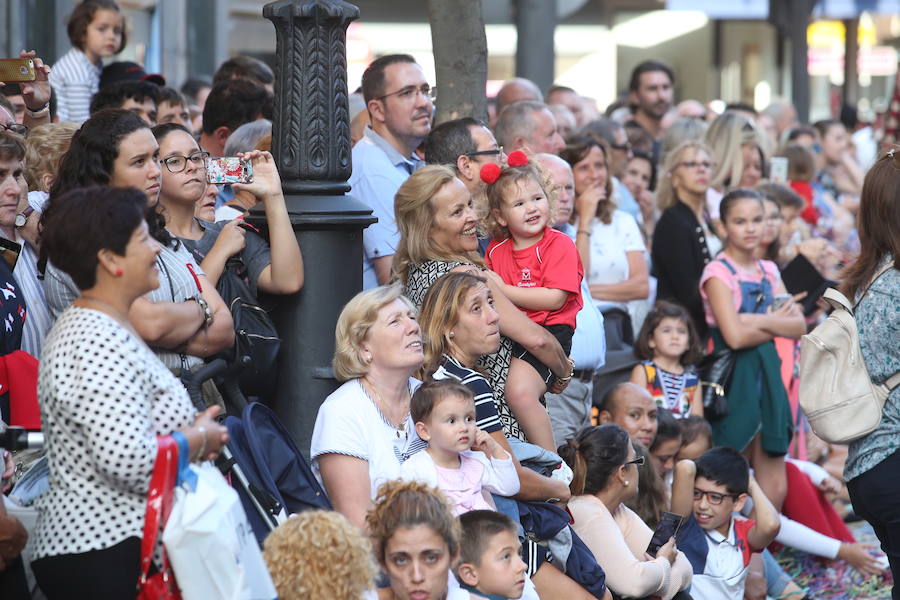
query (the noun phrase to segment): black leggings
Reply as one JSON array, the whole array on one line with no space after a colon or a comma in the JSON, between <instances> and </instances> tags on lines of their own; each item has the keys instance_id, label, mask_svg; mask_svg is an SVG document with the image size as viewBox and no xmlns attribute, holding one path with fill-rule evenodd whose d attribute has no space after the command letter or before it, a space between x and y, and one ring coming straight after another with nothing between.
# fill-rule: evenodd
<instances>
[{"instance_id":1,"label":"black leggings","mask_svg":"<svg viewBox=\"0 0 900 600\"><path fill-rule=\"evenodd\" d=\"M868 521L872 526L889 561L894 580L892 595L893 600L900 600L900 583L897 578L900 577L900 480L897 475L900 471L900 451L898 451L868 471L849 481L847 485L854 512Z\"/></svg>"},{"instance_id":2,"label":"black leggings","mask_svg":"<svg viewBox=\"0 0 900 600\"><path fill-rule=\"evenodd\" d=\"M38 584L48 600L69 599L73 597L73 591L77 591L77 596L94 600L117 600L134 599L137 594L137 584L140 573L140 554L141 538L131 537L109 548L77 554L58 555L41 558L32 562L32 568Z\"/></svg>"}]
</instances>

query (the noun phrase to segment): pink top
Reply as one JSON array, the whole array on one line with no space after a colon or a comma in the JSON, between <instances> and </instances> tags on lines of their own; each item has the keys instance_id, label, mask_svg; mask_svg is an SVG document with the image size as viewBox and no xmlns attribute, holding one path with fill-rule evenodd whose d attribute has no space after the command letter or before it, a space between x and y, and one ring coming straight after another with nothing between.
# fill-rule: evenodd
<instances>
[{"instance_id":1,"label":"pink top","mask_svg":"<svg viewBox=\"0 0 900 600\"><path fill-rule=\"evenodd\" d=\"M496 510L486 500L482 491L482 477L485 466L476 459L460 454L460 467L456 469L449 469L434 465L437 471L438 487L448 498L452 502L454 515L458 516L472 510Z\"/></svg>"},{"instance_id":2,"label":"pink top","mask_svg":"<svg viewBox=\"0 0 900 600\"><path fill-rule=\"evenodd\" d=\"M571 498L568 504L569 511L573 518L572 528L589 548L606 574L606 584L613 593L625 597L659 596L664 600L669 600L680 590L686 589L691 583L692 569L685 555L679 551L673 565L662 556L646 561L644 554L654 533L638 515L623 505L619 505L614 513L610 513L601 500L594 495L579 495Z\"/></svg>"},{"instance_id":3,"label":"pink top","mask_svg":"<svg viewBox=\"0 0 900 600\"><path fill-rule=\"evenodd\" d=\"M765 275L769 280L774 294L783 293L784 288L777 265L773 262L765 260L754 263L752 270L748 270L739 265L735 261L725 257L733 268L737 271L737 275L733 274L721 260L712 260L706 265L702 274L699 285L705 313L706 323L711 326L715 326L716 322L710 306L708 296L704 287L705 282L714 277L724 282L731 291L735 310L739 310L741 303L740 281L760 282ZM764 273L760 273L757 264L761 264Z\"/></svg>"}]
</instances>

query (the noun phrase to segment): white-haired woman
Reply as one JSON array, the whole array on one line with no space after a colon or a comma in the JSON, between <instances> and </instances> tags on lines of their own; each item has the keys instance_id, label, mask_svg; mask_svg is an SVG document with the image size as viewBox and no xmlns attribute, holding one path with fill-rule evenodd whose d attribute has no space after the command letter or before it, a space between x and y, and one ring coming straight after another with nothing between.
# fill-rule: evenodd
<instances>
[{"instance_id":1,"label":"white-haired woman","mask_svg":"<svg viewBox=\"0 0 900 600\"><path fill-rule=\"evenodd\" d=\"M336 347L333 365L335 377L344 384L326 398L319 410L314 428L310 454L314 471L321 481L334 508L361 529L365 529L365 515L379 486L386 481L399 477L401 462L426 445L417 435L409 413L411 395L418 381L411 376L422 366L425 357L415 307L401 293L400 286L382 286L359 294L348 302L338 319L336 327Z\"/></svg>"}]
</instances>

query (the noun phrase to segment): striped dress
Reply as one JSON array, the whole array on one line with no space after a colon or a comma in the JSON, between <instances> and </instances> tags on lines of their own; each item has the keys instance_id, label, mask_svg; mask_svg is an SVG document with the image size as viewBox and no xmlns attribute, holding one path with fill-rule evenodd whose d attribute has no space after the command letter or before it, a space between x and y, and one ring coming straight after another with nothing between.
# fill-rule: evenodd
<instances>
[{"instance_id":1,"label":"striped dress","mask_svg":"<svg viewBox=\"0 0 900 600\"><path fill-rule=\"evenodd\" d=\"M98 91L102 65L101 61L93 65L83 52L76 48L72 48L53 65L49 78L53 93L57 101L57 114L60 121L74 122L79 124L88 119L90 115L89 109L92 96Z\"/></svg>"}]
</instances>

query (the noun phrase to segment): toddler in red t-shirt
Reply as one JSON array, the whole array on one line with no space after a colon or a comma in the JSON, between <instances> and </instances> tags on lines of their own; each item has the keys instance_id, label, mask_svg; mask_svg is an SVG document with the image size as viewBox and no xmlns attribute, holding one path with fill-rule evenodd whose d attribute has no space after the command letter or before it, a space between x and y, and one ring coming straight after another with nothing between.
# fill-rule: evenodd
<instances>
[{"instance_id":1,"label":"toddler in red t-shirt","mask_svg":"<svg viewBox=\"0 0 900 600\"><path fill-rule=\"evenodd\" d=\"M485 256L486 265L499 276L497 282L510 300L532 320L552 333L567 354L571 351L572 338L576 324L576 315L583 305L581 290L583 267L575 245L567 235L551 228L553 208L548 186L541 169L520 150L509 154L507 168L491 164L482 169L481 176L485 182L489 210L488 227L493 235ZM530 442L555 452L555 447L547 413L540 401L553 374L549 368L519 344L515 344L505 391L507 402Z\"/></svg>"}]
</instances>

